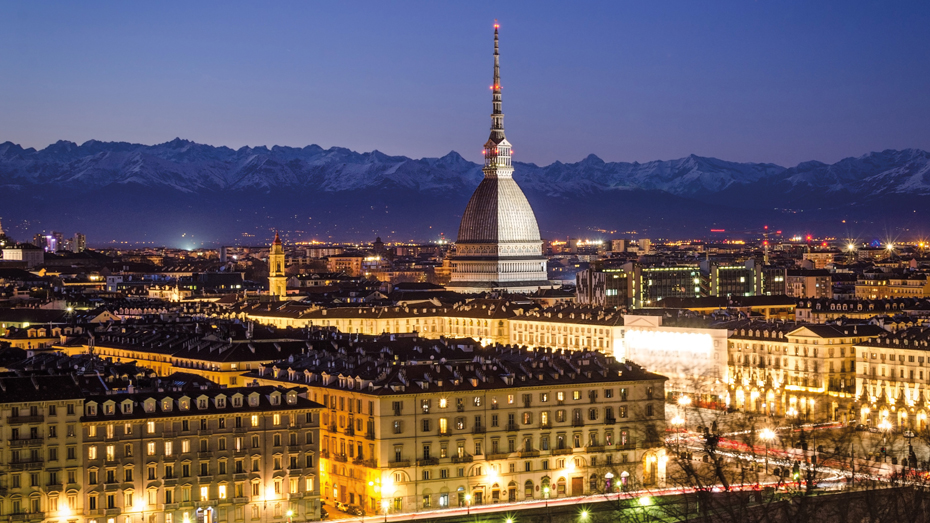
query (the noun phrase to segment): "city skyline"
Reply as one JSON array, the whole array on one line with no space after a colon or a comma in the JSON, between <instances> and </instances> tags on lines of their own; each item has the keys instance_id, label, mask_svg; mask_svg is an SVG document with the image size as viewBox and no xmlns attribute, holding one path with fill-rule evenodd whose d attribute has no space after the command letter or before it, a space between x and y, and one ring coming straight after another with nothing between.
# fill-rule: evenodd
<instances>
[{"instance_id":1,"label":"city skyline","mask_svg":"<svg viewBox=\"0 0 930 523\"><path fill-rule=\"evenodd\" d=\"M454 149L475 162L481 150L470 150L470 138L483 127L485 76L481 35L496 17L511 39L504 90L511 95L512 132L522 144L514 158L540 165L578 160L592 153L608 161L647 161L696 155L791 166L807 160L830 162L885 149L930 148L930 135L922 124L930 110L921 95L930 81L930 73L914 64L926 62L927 40L918 29L928 18L928 9L920 4L819 6L676 5L644 7L597 4L565 11L558 4L425 8L420 4L358 4L361 8L283 4L261 9L239 6L219 14L205 6L122 6L118 8L5 5L3 45L19 51L0 58L0 68L19 80L8 84L1 104L11 123L0 138L39 149L60 139L161 143L177 137L237 148L245 145L336 146L416 157L439 157Z\"/></svg>"}]
</instances>

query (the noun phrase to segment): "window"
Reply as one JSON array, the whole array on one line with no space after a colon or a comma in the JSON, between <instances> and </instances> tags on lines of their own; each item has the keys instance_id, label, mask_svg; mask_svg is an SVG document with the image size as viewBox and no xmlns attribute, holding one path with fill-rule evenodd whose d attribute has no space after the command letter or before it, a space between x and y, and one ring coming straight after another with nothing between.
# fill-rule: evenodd
<instances>
[{"instance_id":1,"label":"window","mask_svg":"<svg viewBox=\"0 0 930 523\"><path fill-rule=\"evenodd\" d=\"M225 484L221 484L220 486L219 484L218 495L219 499L227 499L227 487Z\"/></svg>"},{"instance_id":2,"label":"window","mask_svg":"<svg viewBox=\"0 0 930 523\"><path fill-rule=\"evenodd\" d=\"M169 457L173 455L173 442L169 441L166 441L164 445L164 454Z\"/></svg>"},{"instance_id":3,"label":"window","mask_svg":"<svg viewBox=\"0 0 930 523\"><path fill-rule=\"evenodd\" d=\"M200 501L205 501L209 500L209 487L207 486L201 486L200 489Z\"/></svg>"},{"instance_id":4,"label":"window","mask_svg":"<svg viewBox=\"0 0 930 523\"><path fill-rule=\"evenodd\" d=\"M107 445L106 448L106 460L109 461L114 461L115 459L115 446L113 445Z\"/></svg>"},{"instance_id":5,"label":"window","mask_svg":"<svg viewBox=\"0 0 930 523\"><path fill-rule=\"evenodd\" d=\"M395 420L393 423L393 430L394 434L400 434L402 433L402 429L403 423L401 420Z\"/></svg>"},{"instance_id":6,"label":"window","mask_svg":"<svg viewBox=\"0 0 930 523\"><path fill-rule=\"evenodd\" d=\"M429 432L430 430L430 419L423 419L422 422L422 431L425 432Z\"/></svg>"},{"instance_id":7,"label":"window","mask_svg":"<svg viewBox=\"0 0 930 523\"><path fill-rule=\"evenodd\" d=\"M580 400L581 398L581 391L579 390L575 390L572 392L573 400Z\"/></svg>"},{"instance_id":8,"label":"window","mask_svg":"<svg viewBox=\"0 0 930 523\"><path fill-rule=\"evenodd\" d=\"M252 415L251 418L251 426L254 427L258 427L259 423L259 417L256 415Z\"/></svg>"},{"instance_id":9,"label":"window","mask_svg":"<svg viewBox=\"0 0 930 523\"><path fill-rule=\"evenodd\" d=\"M146 424L146 431L149 435L155 433L155 422L153 421L148 421Z\"/></svg>"}]
</instances>

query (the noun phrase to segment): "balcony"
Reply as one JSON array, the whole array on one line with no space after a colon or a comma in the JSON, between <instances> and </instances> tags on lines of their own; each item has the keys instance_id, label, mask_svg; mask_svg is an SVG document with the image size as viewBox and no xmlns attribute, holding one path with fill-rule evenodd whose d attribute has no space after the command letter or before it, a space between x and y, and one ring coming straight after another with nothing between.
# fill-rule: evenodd
<instances>
[{"instance_id":1,"label":"balcony","mask_svg":"<svg viewBox=\"0 0 930 523\"><path fill-rule=\"evenodd\" d=\"M208 458L212 457L215 453L215 451L210 451L206 450L208 451L199 451L198 453L198 457L201 458Z\"/></svg>"},{"instance_id":2,"label":"balcony","mask_svg":"<svg viewBox=\"0 0 930 523\"><path fill-rule=\"evenodd\" d=\"M474 461L474 456L466 454L462 456L454 456L451 458L452 462L457 464L460 463L470 463Z\"/></svg>"},{"instance_id":3,"label":"balcony","mask_svg":"<svg viewBox=\"0 0 930 523\"><path fill-rule=\"evenodd\" d=\"M214 434L214 430L212 429L202 429L198 431L198 435L203 436L209 436Z\"/></svg>"},{"instance_id":4,"label":"balcony","mask_svg":"<svg viewBox=\"0 0 930 523\"><path fill-rule=\"evenodd\" d=\"M26 447L41 446L44 442L44 438L31 438L27 439L19 439L9 440L9 444L11 448L19 448Z\"/></svg>"},{"instance_id":5,"label":"balcony","mask_svg":"<svg viewBox=\"0 0 930 523\"><path fill-rule=\"evenodd\" d=\"M437 458L423 458L425 459L421 459L417 460L417 466L434 466L439 464L439 459Z\"/></svg>"},{"instance_id":6,"label":"balcony","mask_svg":"<svg viewBox=\"0 0 930 523\"><path fill-rule=\"evenodd\" d=\"M499 407L497 403L492 403L491 406L491 410L498 410Z\"/></svg>"},{"instance_id":7,"label":"balcony","mask_svg":"<svg viewBox=\"0 0 930 523\"><path fill-rule=\"evenodd\" d=\"M524 458L539 457L541 451L537 450L526 450L519 452L519 458Z\"/></svg>"},{"instance_id":8,"label":"balcony","mask_svg":"<svg viewBox=\"0 0 930 523\"><path fill-rule=\"evenodd\" d=\"M233 503L238 504L244 504L249 502L248 498L244 497L236 497L232 498Z\"/></svg>"},{"instance_id":9,"label":"balcony","mask_svg":"<svg viewBox=\"0 0 930 523\"><path fill-rule=\"evenodd\" d=\"M365 439L371 440L375 440L375 433L372 431L368 431L365 435Z\"/></svg>"},{"instance_id":10,"label":"balcony","mask_svg":"<svg viewBox=\"0 0 930 523\"><path fill-rule=\"evenodd\" d=\"M9 463L10 469L15 471L34 470L39 470L43 468L44 464L42 460L34 460L26 462L13 462Z\"/></svg>"},{"instance_id":11,"label":"balcony","mask_svg":"<svg viewBox=\"0 0 930 523\"><path fill-rule=\"evenodd\" d=\"M473 434L483 434L486 432L486 428L483 426L478 426L476 425L472 430Z\"/></svg>"},{"instance_id":12,"label":"balcony","mask_svg":"<svg viewBox=\"0 0 930 523\"><path fill-rule=\"evenodd\" d=\"M373 459L355 459L354 462L357 465L363 466L369 468L375 468L373 469L379 468L377 460Z\"/></svg>"},{"instance_id":13,"label":"balcony","mask_svg":"<svg viewBox=\"0 0 930 523\"><path fill-rule=\"evenodd\" d=\"M596 453L605 452L606 450L605 446L595 445L591 446L586 447L586 452L591 453Z\"/></svg>"},{"instance_id":14,"label":"balcony","mask_svg":"<svg viewBox=\"0 0 930 523\"><path fill-rule=\"evenodd\" d=\"M539 426L540 429L550 429L553 427L552 426L551 422L541 422Z\"/></svg>"},{"instance_id":15,"label":"balcony","mask_svg":"<svg viewBox=\"0 0 930 523\"><path fill-rule=\"evenodd\" d=\"M515 423L508 423L506 427L506 430L509 431L518 431L519 429L518 425Z\"/></svg>"},{"instance_id":16,"label":"balcony","mask_svg":"<svg viewBox=\"0 0 930 523\"><path fill-rule=\"evenodd\" d=\"M554 456L565 455L569 455L573 453L573 449L569 448L567 449L556 449L552 450L551 454Z\"/></svg>"},{"instance_id":17,"label":"balcony","mask_svg":"<svg viewBox=\"0 0 930 523\"><path fill-rule=\"evenodd\" d=\"M400 460L396 461L390 461L389 464L389 468L405 468L410 466L410 461L408 460Z\"/></svg>"},{"instance_id":18,"label":"balcony","mask_svg":"<svg viewBox=\"0 0 930 523\"><path fill-rule=\"evenodd\" d=\"M507 459L508 458L510 454L508 453L490 453L486 456L486 460L490 461L497 460Z\"/></svg>"},{"instance_id":19,"label":"balcony","mask_svg":"<svg viewBox=\"0 0 930 523\"><path fill-rule=\"evenodd\" d=\"M611 425L616 424L616 419L614 418L605 418L604 423L608 425Z\"/></svg>"},{"instance_id":20,"label":"balcony","mask_svg":"<svg viewBox=\"0 0 930 523\"><path fill-rule=\"evenodd\" d=\"M320 449L320 456L327 459L330 457L330 453L329 452L327 449Z\"/></svg>"},{"instance_id":21,"label":"balcony","mask_svg":"<svg viewBox=\"0 0 930 523\"><path fill-rule=\"evenodd\" d=\"M345 434L350 436L354 436L355 435L355 431L354 427L350 424L345 429Z\"/></svg>"},{"instance_id":22,"label":"balcony","mask_svg":"<svg viewBox=\"0 0 930 523\"><path fill-rule=\"evenodd\" d=\"M438 431L438 435L441 437L447 437L451 436L451 431L448 429L444 429L446 430L440 430Z\"/></svg>"},{"instance_id":23,"label":"balcony","mask_svg":"<svg viewBox=\"0 0 930 523\"><path fill-rule=\"evenodd\" d=\"M463 412L465 411L465 407L464 404L458 404L456 408L457 412ZM493 406L492 407L493 409Z\"/></svg>"},{"instance_id":24,"label":"balcony","mask_svg":"<svg viewBox=\"0 0 930 523\"><path fill-rule=\"evenodd\" d=\"M328 428L329 431L334 433L338 432L336 424L330 424Z\"/></svg>"},{"instance_id":25,"label":"balcony","mask_svg":"<svg viewBox=\"0 0 930 523\"><path fill-rule=\"evenodd\" d=\"M45 512L32 512L30 513L24 513L12 514L9 516L12 521L39 521L45 519Z\"/></svg>"},{"instance_id":26,"label":"balcony","mask_svg":"<svg viewBox=\"0 0 930 523\"><path fill-rule=\"evenodd\" d=\"M7 416L7 423L9 424L40 423L44 421L44 415L36 415L34 416Z\"/></svg>"},{"instance_id":27,"label":"balcony","mask_svg":"<svg viewBox=\"0 0 930 523\"><path fill-rule=\"evenodd\" d=\"M584 424L584 420L580 419L573 419L572 422L572 426L575 427L583 427L585 423Z\"/></svg>"},{"instance_id":28,"label":"balcony","mask_svg":"<svg viewBox=\"0 0 930 523\"><path fill-rule=\"evenodd\" d=\"M344 463L348 461L348 459L346 455L342 454L334 454L331 458L335 461Z\"/></svg>"}]
</instances>

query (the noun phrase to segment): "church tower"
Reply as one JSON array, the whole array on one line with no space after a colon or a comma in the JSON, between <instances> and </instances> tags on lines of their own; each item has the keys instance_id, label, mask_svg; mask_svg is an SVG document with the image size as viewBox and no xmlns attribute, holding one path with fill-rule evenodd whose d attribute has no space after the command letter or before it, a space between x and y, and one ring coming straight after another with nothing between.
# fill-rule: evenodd
<instances>
[{"instance_id":1,"label":"church tower","mask_svg":"<svg viewBox=\"0 0 930 523\"><path fill-rule=\"evenodd\" d=\"M463 215L456 243L456 254L451 258L452 270L451 281L447 289L460 292L480 292L494 290L505 290L513 292L534 292L542 287L549 287L546 269L547 260L542 254L542 244L535 215L523 192L512 178L511 143L505 138L500 78L498 26L495 22L494 41L494 71L492 88L492 122L490 136L484 147L484 178L472 196Z\"/></svg>"},{"instance_id":2,"label":"church tower","mask_svg":"<svg viewBox=\"0 0 930 523\"><path fill-rule=\"evenodd\" d=\"M286 279L284 270L285 262L285 257L282 243L276 230L276 234L269 255L269 294L283 300L286 296Z\"/></svg>"}]
</instances>

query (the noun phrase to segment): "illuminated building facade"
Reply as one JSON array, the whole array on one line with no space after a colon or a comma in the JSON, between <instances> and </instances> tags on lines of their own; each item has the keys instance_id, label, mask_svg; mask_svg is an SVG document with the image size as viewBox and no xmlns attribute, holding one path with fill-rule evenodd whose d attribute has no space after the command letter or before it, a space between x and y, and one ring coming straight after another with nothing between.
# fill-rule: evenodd
<instances>
[{"instance_id":1,"label":"illuminated building facade","mask_svg":"<svg viewBox=\"0 0 930 523\"><path fill-rule=\"evenodd\" d=\"M321 478L324 501L360 505L369 515L586 495L646 485L664 486L666 458L661 436L664 432L664 378L597 352L515 350L498 346L482 348L416 340L415 347L395 343L375 358L368 352L347 353L336 359L317 349L303 357L266 366L247 377L268 384L293 383L308 387L327 407L322 416Z\"/></svg>"},{"instance_id":2,"label":"illuminated building facade","mask_svg":"<svg viewBox=\"0 0 930 523\"><path fill-rule=\"evenodd\" d=\"M871 338L856 344L856 390L858 422L870 426L878 426L886 420L897 429L926 430L930 404L930 330L925 327L916 327Z\"/></svg>"},{"instance_id":3,"label":"illuminated building facade","mask_svg":"<svg viewBox=\"0 0 930 523\"><path fill-rule=\"evenodd\" d=\"M454 255L451 260L452 272L448 289L460 292L479 292L498 289L520 292L532 292L548 286L546 260L542 253L542 244L535 215L523 192L512 177L511 145L505 136L503 119L499 64L498 29L495 25L494 48L493 104L491 134L484 147L484 177L466 207L460 224Z\"/></svg>"},{"instance_id":4,"label":"illuminated building facade","mask_svg":"<svg viewBox=\"0 0 930 523\"><path fill-rule=\"evenodd\" d=\"M10 521L54 523L176 523L232 521L258 522L313 521L320 520L318 468L320 405L304 398L305 388L257 387L186 392L119 393L96 396L83 390L72 375L4 378L0 394L0 412L5 422L0 430L9 447L4 453L0 509Z\"/></svg>"},{"instance_id":5,"label":"illuminated building facade","mask_svg":"<svg viewBox=\"0 0 930 523\"><path fill-rule=\"evenodd\" d=\"M766 415L812 420L824 420L847 421L855 418L855 413L851 414L856 392L855 345L886 332L876 325L807 325L753 322L733 328L729 338L730 350L730 405L739 410Z\"/></svg>"}]
</instances>

